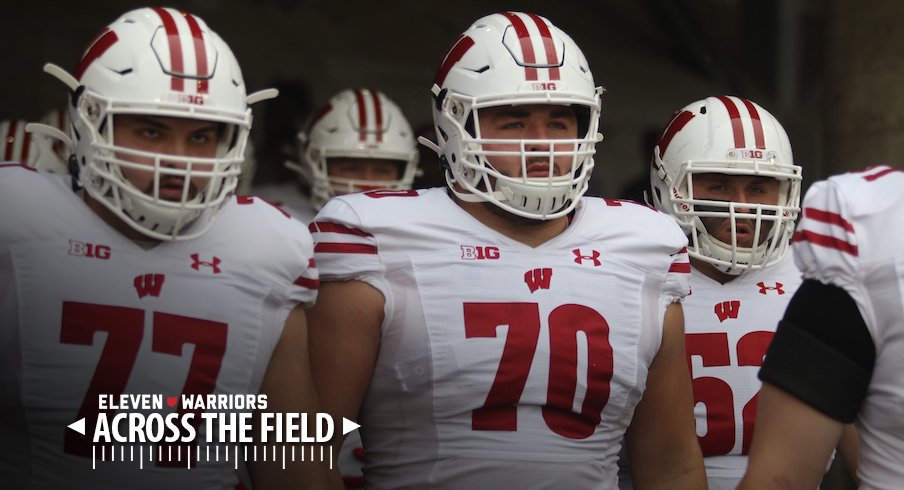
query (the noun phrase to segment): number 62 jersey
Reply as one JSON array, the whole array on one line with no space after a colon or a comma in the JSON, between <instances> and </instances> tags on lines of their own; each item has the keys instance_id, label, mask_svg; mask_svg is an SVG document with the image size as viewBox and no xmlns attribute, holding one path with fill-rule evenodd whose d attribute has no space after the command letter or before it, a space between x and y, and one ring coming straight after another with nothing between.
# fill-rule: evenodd
<instances>
[{"instance_id":1,"label":"number 62 jersey","mask_svg":"<svg viewBox=\"0 0 904 490\"><path fill-rule=\"evenodd\" d=\"M619 444L645 387L646 373L660 345L665 307L688 293L690 267L685 249L686 239L671 217L633 203L583 198L566 231L534 249L488 228L459 207L442 187L418 191L378 191L339 197L329 202L310 226L322 280L361 279L381 291L385 299L380 352L359 418L365 450L365 478L369 488L531 488L616 488Z\"/></svg>"},{"instance_id":2,"label":"number 62 jersey","mask_svg":"<svg viewBox=\"0 0 904 490\"><path fill-rule=\"evenodd\" d=\"M44 175L18 167L2 166L0 170L0 419L0 480L2 488L69 488L80 489L161 488L226 489L237 484L233 460L207 461L200 413L194 413L199 443L172 449L173 461L181 450L181 463L161 463L157 453L149 460L149 450L161 448L165 443L134 444L134 457L126 446L125 457L133 461L101 461L101 443L92 448L100 394L118 401L120 394L149 395L179 400L180 395L256 394L289 312L295 305L314 302L318 282L309 232L275 208L251 198L232 198L210 230L199 238L144 247L124 237L100 219L71 188L68 177ZM166 414L184 409L179 402L149 412ZM66 427L85 417L85 437ZM185 450L200 447L200 461L193 450L189 470ZM117 410L108 410L110 422ZM96 449L96 469L91 468Z\"/></svg>"}]
</instances>

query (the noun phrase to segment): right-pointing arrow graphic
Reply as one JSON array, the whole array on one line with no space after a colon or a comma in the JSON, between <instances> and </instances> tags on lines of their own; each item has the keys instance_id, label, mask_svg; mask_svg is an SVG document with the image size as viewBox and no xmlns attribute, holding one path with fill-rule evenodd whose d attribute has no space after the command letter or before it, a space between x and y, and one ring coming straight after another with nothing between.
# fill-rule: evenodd
<instances>
[{"instance_id":1,"label":"right-pointing arrow graphic","mask_svg":"<svg viewBox=\"0 0 904 490\"><path fill-rule=\"evenodd\" d=\"M73 423L68 425L68 429L69 428L81 434L81 435L85 435L85 418L82 418Z\"/></svg>"},{"instance_id":2,"label":"right-pointing arrow graphic","mask_svg":"<svg viewBox=\"0 0 904 490\"><path fill-rule=\"evenodd\" d=\"M342 423L342 431L344 435L359 428L360 425L344 417L343 416ZM84 423L81 425L84 426Z\"/></svg>"}]
</instances>

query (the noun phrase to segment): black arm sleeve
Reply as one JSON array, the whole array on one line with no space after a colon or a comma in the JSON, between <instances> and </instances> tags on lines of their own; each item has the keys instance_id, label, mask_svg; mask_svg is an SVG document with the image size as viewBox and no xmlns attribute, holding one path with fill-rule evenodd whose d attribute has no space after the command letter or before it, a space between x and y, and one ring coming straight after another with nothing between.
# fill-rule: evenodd
<instances>
[{"instance_id":1,"label":"black arm sleeve","mask_svg":"<svg viewBox=\"0 0 904 490\"><path fill-rule=\"evenodd\" d=\"M759 375L760 380L776 386L830 417L846 424L853 421L865 398L871 377L875 358L875 347L867 327L854 301L844 289L812 280L805 280L793 297L771 343Z\"/></svg>"}]
</instances>

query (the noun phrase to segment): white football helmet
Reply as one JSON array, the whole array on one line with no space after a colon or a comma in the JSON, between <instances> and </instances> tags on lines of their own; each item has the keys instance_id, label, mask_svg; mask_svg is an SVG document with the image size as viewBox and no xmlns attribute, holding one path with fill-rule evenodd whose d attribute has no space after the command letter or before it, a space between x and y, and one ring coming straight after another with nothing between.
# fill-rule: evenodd
<instances>
[{"instance_id":1,"label":"white football helmet","mask_svg":"<svg viewBox=\"0 0 904 490\"><path fill-rule=\"evenodd\" d=\"M142 8L124 14L101 32L85 52L73 77L54 66L45 69L61 78L73 91L71 108L72 136L78 172L74 177L86 191L134 229L154 239L165 240L191 239L206 232L236 187L251 122L249 104L255 96L248 97L238 63L227 44L198 17L169 8ZM214 158L197 158L140 151L116 145L113 121L120 114L131 114L187 118L221 123L218 152ZM139 169L153 174L152 191L146 194L123 176L122 168ZM160 181L173 176L186 182L180 201L159 197ZM188 183L193 176L209 179L205 188L191 196ZM130 160L138 157L154 161L153 165L135 163Z\"/></svg>"},{"instance_id":2,"label":"white football helmet","mask_svg":"<svg viewBox=\"0 0 904 490\"><path fill-rule=\"evenodd\" d=\"M689 237L689 256L712 264L723 273L737 275L745 271L767 267L780 261L786 255L800 206L801 167L794 164L791 145L784 129L772 114L753 102L740 97L718 96L694 102L677 112L662 134L653 154L651 177L654 206L675 218ZM780 181L778 202L772 205L697 199L693 194L693 176L702 173L772 177ZM730 218L733 240L725 244L708 233L701 218ZM740 218L753 222L755 248L738 247L735 236L736 223Z\"/></svg>"},{"instance_id":3,"label":"white football helmet","mask_svg":"<svg viewBox=\"0 0 904 490\"><path fill-rule=\"evenodd\" d=\"M598 132L601 87L596 87L583 53L570 37L545 18L535 14L519 12L502 12L481 18L463 33L447 53L435 76L433 113L438 145L434 145L424 138L419 141L437 151L446 167L446 180L453 192L462 200L473 202L488 201L515 215L536 219L553 219L570 213L587 189L594 162L595 144L603 138ZM544 104L570 106L576 109L580 129L575 139L527 140L488 139L481 136L480 110L488 107L525 104ZM547 159L552 167L554 157L572 158L571 169L560 176L526 178L527 159ZM490 161L493 156L513 156L521 158L522 176L507 176L496 170ZM488 144L518 145L518 151L488 151L483 146ZM543 146L544 150L528 150L532 146Z\"/></svg>"},{"instance_id":4,"label":"white football helmet","mask_svg":"<svg viewBox=\"0 0 904 490\"><path fill-rule=\"evenodd\" d=\"M302 180L309 184L311 204L318 210L333 196L373 189L388 189L397 190L410 189L417 171L419 155L411 126L398 106L380 91L368 89L347 89L333 96L330 101L313 115L306 131L299 132L301 165L293 162L286 162L287 167L297 172ZM398 161L400 166L399 178L395 180L375 181L336 177L328 175L328 160L334 157L381 159Z\"/></svg>"}]
</instances>

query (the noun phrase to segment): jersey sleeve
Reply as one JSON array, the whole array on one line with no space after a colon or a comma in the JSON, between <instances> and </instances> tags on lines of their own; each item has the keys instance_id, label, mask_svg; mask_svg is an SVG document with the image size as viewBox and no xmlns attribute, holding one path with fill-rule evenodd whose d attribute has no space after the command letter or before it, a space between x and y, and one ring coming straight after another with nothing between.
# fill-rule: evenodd
<instances>
[{"instance_id":1,"label":"jersey sleeve","mask_svg":"<svg viewBox=\"0 0 904 490\"><path fill-rule=\"evenodd\" d=\"M270 229L275 230L278 238L266 246L279 248L266 251L265 257L280 257L279 260L268 261L275 269L271 272L285 288L285 295L291 305L300 304L306 307L313 305L316 299L319 286L319 275L314 256L314 245L310 234L304 224L293 218L281 209L259 198L239 198L239 200L253 200L259 210L258 219L269 220Z\"/></svg>"},{"instance_id":2,"label":"jersey sleeve","mask_svg":"<svg viewBox=\"0 0 904 490\"><path fill-rule=\"evenodd\" d=\"M365 280L370 277L383 275L384 269L376 237L362 222L355 209L342 199L333 199L327 203L309 226L315 244L314 252L322 280L334 281L339 280Z\"/></svg>"},{"instance_id":3,"label":"jersey sleeve","mask_svg":"<svg viewBox=\"0 0 904 490\"><path fill-rule=\"evenodd\" d=\"M663 290L663 300L665 304L682 301L685 296L690 292L690 263L686 247L683 247L672 255L673 259L667 274Z\"/></svg>"},{"instance_id":4,"label":"jersey sleeve","mask_svg":"<svg viewBox=\"0 0 904 490\"><path fill-rule=\"evenodd\" d=\"M796 264L805 278L844 287L855 277L860 266L859 259L858 238L853 225L848 219L845 197L834 181L828 180L818 182L812 185L804 200L801 219L794 234L793 243Z\"/></svg>"},{"instance_id":5,"label":"jersey sleeve","mask_svg":"<svg viewBox=\"0 0 904 490\"><path fill-rule=\"evenodd\" d=\"M687 238L673 219L668 217L670 233L664 235L666 239L665 245L669 253L671 260L663 286L662 301L665 306L672 303L681 301L690 291L691 267L687 250Z\"/></svg>"}]
</instances>

